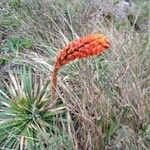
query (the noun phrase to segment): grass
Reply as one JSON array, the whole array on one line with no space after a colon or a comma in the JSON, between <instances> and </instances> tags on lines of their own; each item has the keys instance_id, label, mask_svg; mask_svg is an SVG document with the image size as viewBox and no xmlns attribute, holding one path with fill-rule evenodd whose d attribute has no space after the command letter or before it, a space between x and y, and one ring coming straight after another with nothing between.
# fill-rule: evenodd
<instances>
[{"instance_id":1,"label":"grass","mask_svg":"<svg viewBox=\"0 0 150 150\"><path fill-rule=\"evenodd\" d=\"M0 28L0 87L0 149L37 149L41 150L52 149L56 150L61 149L65 149L69 150L74 149L87 149L92 150L109 149L146 150L150 149L150 91L149 87L150 79L149 43L148 30L149 26L148 21L148 1L143 2L138 0L134 2L136 8L134 14L133 20L134 24L130 24L128 20L122 22L116 21L114 17L109 21L102 17L95 16L95 12L98 8L84 0L71 2L62 0L50 1L33 1L4 0L0 9L1 13ZM77 60L63 67L58 76L57 103L53 108L47 110L47 106L51 101L50 81L56 54L62 48L70 41L78 38L89 33L95 33L96 31L107 35L111 42L111 49L106 53L101 56L92 57L88 59ZM134 26L136 22L143 29L136 31Z\"/></svg>"}]
</instances>

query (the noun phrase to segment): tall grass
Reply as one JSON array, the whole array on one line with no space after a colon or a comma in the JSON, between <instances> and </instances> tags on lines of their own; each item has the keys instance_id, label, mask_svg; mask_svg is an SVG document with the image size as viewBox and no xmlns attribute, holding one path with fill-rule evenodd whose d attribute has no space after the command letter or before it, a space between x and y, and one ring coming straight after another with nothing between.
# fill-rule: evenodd
<instances>
[{"instance_id":1,"label":"tall grass","mask_svg":"<svg viewBox=\"0 0 150 150\"><path fill-rule=\"evenodd\" d=\"M14 31L7 26L11 33L13 35L20 39L25 38L33 42L30 48L24 47L19 51L17 56L13 57L11 61L6 67L10 69L5 72L5 78L3 81L8 84L3 84L0 89L1 93L0 108L0 112L6 116L8 114L4 110L4 103L8 111L11 111L6 103L12 100L10 93L14 94L14 89L22 93L24 89L20 90L16 89L14 83L21 87L24 79L29 80L24 76L8 76L7 71L10 75L11 69L17 67L22 68L23 63L29 66L33 69L33 80L40 89L44 87L44 82L40 82L36 76L44 76L44 80L48 81L51 77L56 54L59 49L61 49L72 40L77 39L84 34L98 32L106 34L109 38L111 42L111 50L107 53L99 57L93 57L86 60L77 60L63 67L58 78L58 90L57 88L58 102L55 108L51 108L62 112L59 108L63 108L64 113L62 116L55 114L53 117L54 123L48 122L48 126L56 127L55 132L50 128L46 129L43 126L43 130L34 136L36 142L30 141L32 146L38 145L40 149L86 149L90 150L109 149L131 149L148 150L150 147L150 85L150 61L148 29L148 15L145 13L148 9L148 2L143 3L143 5L136 5L137 9L135 14L134 22L139 21L141 27L146 26L140 31L135 31L133 26L127 20L123 22L117 22L113 17L110 21L105 18L93 15L96 9L100 10L86 1L80 1L71 2L60 0L54 2L50 1L33 1L21 1L20 5L10 2L4 7L10 14L12 10L19 15L19 25L15 26ZM13 149L13 143L17 143L19 149L23 146L29 150L27 142L22 143L25 137L24 133L14 134L13 130L7 129L8 123L5 128L1 127L0 129L7 133L5 136L13 137L0 143L2 147ZM48 87L43 92L48 94L46 105L51 99L51 92ZM35 89L29 88L26 91L34 93ZM7 139L0 135L0 139ZM1 124L6 120L1 119ZM25 138L30 139L30 134ZM45 113L49 113L49 111L45 109ZM61 122L55 122L59 118ZM14 126L15 131L19 128ZM17 98L19 104L20 98ZM16 142L14 136L18 139ZM2 101L6 98L5 103ZM5 15L4 19L8 19ZM31 99L34 97L31 94Z\"/></svg>"}]
</instances>

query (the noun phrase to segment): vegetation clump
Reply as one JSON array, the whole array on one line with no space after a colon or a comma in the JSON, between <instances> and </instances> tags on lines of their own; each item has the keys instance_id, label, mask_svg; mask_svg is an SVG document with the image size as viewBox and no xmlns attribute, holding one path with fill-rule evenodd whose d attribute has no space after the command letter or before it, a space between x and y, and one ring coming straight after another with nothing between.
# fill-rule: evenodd
<instances>
[{"instance_id":1,"label":"vegetation clump","mask_svg":"<svg viewBox=\"0 0 150 150\"><path fill-rule=\"evenodd\" d=\"M150 60L148 31L149 27L149 1L144 1L137 0L133 1L121 0L106 1L102 0L75 0L71 1L63 0L32 0L28 1L24 0L3 0L0 4L0 149L31 150L59 150L63 149L70 150L101 150L127 150L133 149L146 150L150 150L150 92L149 88L150 82ZM118 9L124 7L124 3L128 9ZM110 48L106 53L104 51Z\"/></svg>"}]
</instances>

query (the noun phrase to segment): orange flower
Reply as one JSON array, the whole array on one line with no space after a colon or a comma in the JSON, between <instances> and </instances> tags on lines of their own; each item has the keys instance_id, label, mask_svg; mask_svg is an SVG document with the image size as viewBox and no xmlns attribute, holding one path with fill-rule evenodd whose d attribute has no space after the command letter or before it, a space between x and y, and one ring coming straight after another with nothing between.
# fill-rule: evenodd
<instances>
[{"instance_id":1,"label":"orange flower","mask_svg":"<svg viewBox=\"0 0 150 150\"><path fill-rule=\"evenodd\" d=\"M90 56L97 55L103 53L106 49L110 47L110 44L108 39L105 35L99 34L90 34L86 36L74 41L70 43L65 47L61 50L57 57L54 69L52 76L52 100L53 102L52 104L53 106L56 102L56 95L57 79L57 75L60 68L64 65L76 59L89 57Z\"/></svg>"},{"instance_id":2,"label":"orange flower","mask_svg":"<svg viewBox=\"0 0 150 150\"><path fill-rule=\"evenodd\" d=\"M64 65L78 58L85 58L89 56L101 54L104 50L110 47L109 41L106 36L105 36L101 34L90 34L77 40L72 42L60 51L59 55L58 56L56 62L56 66L54 66L58 69L63 65Z\"/></svg>"}]
</instances>

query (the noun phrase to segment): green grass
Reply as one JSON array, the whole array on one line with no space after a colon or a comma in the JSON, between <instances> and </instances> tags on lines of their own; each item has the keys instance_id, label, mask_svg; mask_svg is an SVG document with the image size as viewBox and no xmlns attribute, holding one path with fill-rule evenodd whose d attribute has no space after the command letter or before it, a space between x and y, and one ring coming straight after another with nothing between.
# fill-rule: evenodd
<instances>
[{"instance_id":1,"label":"green grass","mask_svg":"<svg viewBox=\"0 0 150 150\"><path fill-rule=\"evenodd\" d=\"M27 39L28 38L24 39L23 38L21 39L22 38L11 37L9 38L7 38L6 41L3 46L1 50L4 51L11 51L15 53L18 52L22 51L24 49L30 49L32 47L32 43L31 40Z\"/></svg>"},{"instance_id":2,"label":"green grass","mask_svg":"<svg viewBox=\"0 0 150 150\"><path fill-rule=\"evenodd\" d=\"M107 149L118 150L124 149L131 150L150 150L150 93L149 89L150 79L150 61L148 29L148 22L149 18L148 13L148 1L135 1L135 7L132 19L134 23L133 26L128 20L120 22L115 20L115 18L111 20L107 20L102 17L95 16L95 13L98 8L84 0L68 1L64 0L48 1L29 1L5 0L0 3L4 7L1 14L0 29L0 69L4 66L5 70L0 72L0 149L25 149L30 150L34 149L45 150L55 150L64 149L69 150L76 149L103 150ZM58 76L57 103L54 107L47 109L48 104L51 102L51 75L57 52L62 48L70 41L78 38L89 33L95 33L96 31L107 35L111 42L111 48L105 54L87 59L77 60L63 67L60 71ZM140 31L135 31L134 25L137 22L141 29Z\"/></svg>"}]
</instances>

